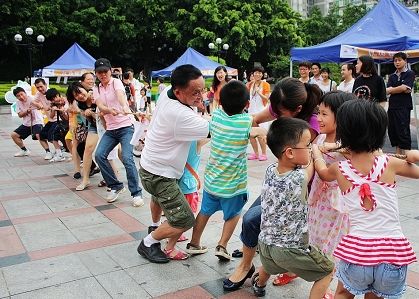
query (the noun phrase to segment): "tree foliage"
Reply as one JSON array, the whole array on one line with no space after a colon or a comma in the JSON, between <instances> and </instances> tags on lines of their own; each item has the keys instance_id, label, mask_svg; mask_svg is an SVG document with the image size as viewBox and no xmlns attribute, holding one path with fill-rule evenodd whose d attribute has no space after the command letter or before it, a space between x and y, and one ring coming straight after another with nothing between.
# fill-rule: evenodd
<instances>
[{"instance_id":1,"label":"tree foliage","mask_svg":"<svg viewBox=\"0 0 419 299\"><path fill-rule=\"evenodd\" d=\"M285 67L291 47L310 45L323 41L342 30L345 24L353 22L356 15L362 16L362 12L357 11L358 7L351 7L351 11L339 18L335 12L324 19L315 9L306 21L290 8L285 0L250 0L246 1L234 0L227 1L215 0L109 0L105 1L93 0L14 0L0 2L0 52L0 67L11 71L0 73L0 79L21 78L27 74L27 53L13 41L13 36L18 32L25 38L24 29L29 26L33 28L35 41L36 35L43 34L46 39L41 52L39 49L33 52L34 69L50 64L75 42L79 43L85 49L94 57L108 57L115 66L131 66L137 71L142 68L149 70L166 66L171 63L190 45L205 55L218 55L208 49L208 43L213 42L218 37L231 46L227 52L221 52L221 57L230 65L243 69L252 67L254 62L260 62L264 67L268 66L278 75L286 75L287 71Z\"/></svg>"}]
</instances>

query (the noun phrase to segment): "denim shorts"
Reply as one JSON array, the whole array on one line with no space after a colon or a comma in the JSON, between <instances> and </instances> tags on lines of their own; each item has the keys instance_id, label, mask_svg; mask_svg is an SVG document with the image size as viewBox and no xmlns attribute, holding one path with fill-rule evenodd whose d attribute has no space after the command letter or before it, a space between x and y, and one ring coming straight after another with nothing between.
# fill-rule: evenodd
<instances>
[{"instance_id":1,"label":"denim shorts","mask_svg":"<svg viewBox=\"0 0 419 299\"><path fill-rule=\"evenodd\" d=\"M355 295L360 295L372 292L379 297L391 299L396 299L401 298L406 288L406 284L407 265L401 266L385 263L373 266L365 266L348 263L341 260L338 265L336 275L339 280L343 285L346 290Z\"/></svg>"},{"instance_id":2,"label":"denim shorts","mask_svg":"<svg viewBox=\"0 0 419 299\"><path fill-rule=\"evenodd\" d=\"M223 216L224 222L240 214L248 198L247 193L235 196L228 198L224 198L213 195L209 193L204 190L203 193L202 203L200 213L205 214L203 215L210 216L221 209L224 215Z\"/></svg>"}]
</instances>

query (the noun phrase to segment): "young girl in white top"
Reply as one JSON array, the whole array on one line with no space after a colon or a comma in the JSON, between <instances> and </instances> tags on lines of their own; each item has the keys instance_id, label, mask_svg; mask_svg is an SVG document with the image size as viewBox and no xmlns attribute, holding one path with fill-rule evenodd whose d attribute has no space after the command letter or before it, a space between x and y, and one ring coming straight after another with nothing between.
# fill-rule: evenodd
<instances>
[{"instance_id":1,"label":"young girl in white top","mask_svg":"<svg viewBox=\"0 0 419 299\"><path fill-rule=\"evenodd\" d=\"M348 101L342 105L337 114L337 137L341 139L342 147L347 149L350 154L350 159L338 162L327 167L317 146L313 146L314 164L319 175L325 181L337 180L341 192L340 199L340 210L348 213L350 224L349 234L343 237L334 252L334 256L340 259L336 274L339 280L336 292L335 298L353 298L357 295L367 294L364 298L400 298L405 289L407 265L416 261L416 256L409 242L403 234L400 224L395 181L395 176L399 175L414 178L419 178L419 167L409 162L419 161L419 151L411 151L407 153L407 161L402 160L378 153L384 142L388 122L386 112L380 105L362 99Z\"/></svg>"}]
</instances>

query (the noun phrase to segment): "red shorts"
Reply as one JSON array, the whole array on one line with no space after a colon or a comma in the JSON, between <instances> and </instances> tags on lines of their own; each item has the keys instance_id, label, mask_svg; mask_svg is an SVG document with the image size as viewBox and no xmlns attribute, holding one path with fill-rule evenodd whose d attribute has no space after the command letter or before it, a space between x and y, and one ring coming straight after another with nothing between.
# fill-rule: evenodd
<instances>
[{"instance_id":1,"label":"red shorts","mask_svg":"<svg viewBox=\"0 0 419 299\"><path fill-rule=\"evenodd\" d=\"M198 210L199 197L198 192L193 192L195 193L186 194L184 195L193 213L196 213Z\"/></svg>"}]
</instances>

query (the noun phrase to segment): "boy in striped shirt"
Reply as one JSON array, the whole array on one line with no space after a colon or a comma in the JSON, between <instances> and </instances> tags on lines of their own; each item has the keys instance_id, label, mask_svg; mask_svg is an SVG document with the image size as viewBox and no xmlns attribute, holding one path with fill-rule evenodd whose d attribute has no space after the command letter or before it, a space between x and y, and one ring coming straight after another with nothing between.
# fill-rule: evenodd
<instances>
[{"instance_id":1,"label":"boy in striped shirt","mask_svg":"<svg viewBox=\"0 0 419 299\"><path fill-rule=\"evenodd\" d=\"M247 157L246 152L250 137L255 137L259 135L266 135L266 131L261 128L252 128L252 117L243 111L249 106L249 93L245 85L239 81L234 80L225 85L220 92L220 102L222 107L214 111L210 125L211 143L211 149L204 176L204 189L201 209L197 217L192 236L191 242L187 244L186 251L191 254L200 254L209 251L206 247L200 245L200 239L203 231L211 215L222 209L224 216L224 224L222 234L215 251L215 255L221 260L226 261L230 260L231 256L227 251L227 244L238 222L242 209L248 198L247 183Z\"/></svg>"}]
</instances>

